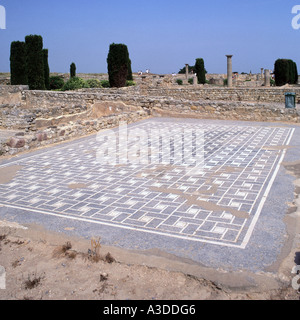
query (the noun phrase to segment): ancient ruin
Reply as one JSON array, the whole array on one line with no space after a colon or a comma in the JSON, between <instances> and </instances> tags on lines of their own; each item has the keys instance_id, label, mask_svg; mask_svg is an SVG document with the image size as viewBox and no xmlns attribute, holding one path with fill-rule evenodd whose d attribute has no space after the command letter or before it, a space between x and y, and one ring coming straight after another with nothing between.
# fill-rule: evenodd
<instances>
[{"instance_id":1,"label":"ancient ruin","mask_svg":"<svg viewBox=\"0 0 300 320\"><path fill-rule=\"evenodd\" d=\"M29 149L56 142L62 141L96 132L102 129L110 128L118 125L121 120L130 123L152 116L168 116L210 119L242 120L251 121L287 121L291 123L298 123L300 119L298 108L286 109L284 103L285 93L292 90L288 87L268 87L270 76L269 71L265 69L265 80L257 80L256 75L239 75L237 80L225 87L217 84L211 85L198 85L195 75L183 75L193 78L193 83L180 86L176 82L182 75L153 75L135 76L136 86L117 89L112 88L82 89L75 92L43 91L29 91L26 86L20 86L0 85L0 119L1 137L0 154L14 154ZM209 83L218 83L218 79L223 82L222 75L206 75ZM300 88L294 86L292 91L296 93L296 98L300 93ZM260 87L256 86L245 86L244 83L253 83L261 83ZM231 69L231 56L228 56L229 74ZM101 80L106 76L101 75Z\"/></svg>"}]
</instances>

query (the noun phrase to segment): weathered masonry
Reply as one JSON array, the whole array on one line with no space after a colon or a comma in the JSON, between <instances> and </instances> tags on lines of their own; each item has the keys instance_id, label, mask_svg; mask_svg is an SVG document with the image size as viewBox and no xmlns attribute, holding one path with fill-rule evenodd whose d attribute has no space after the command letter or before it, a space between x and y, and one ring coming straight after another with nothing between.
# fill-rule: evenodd
<instances>
[{"instance_id":1,"label":"weathered masonry","mask_svg":"<svg viewBox=\"0 0 300 320\"><path fill-rule=\"evenodd\" d=\"M100 130L117 126L121 122L132 123L151 116L186 117L195 118L255 121L279 121L295 123L300 122L299 112L297 108L289 109L284 108L285 93L292 91L296 93L296 97L300 97L300 88L264 88L192 87L162 87L154 88L142 84L135 87L116 89L87 89L83 91L69 92L43 91L29 91L26 86L0 86L0 129L15 131L10 139L1 141L0 154L13 154L24 150L89 134Z\"/></svg>"}]
</instances>

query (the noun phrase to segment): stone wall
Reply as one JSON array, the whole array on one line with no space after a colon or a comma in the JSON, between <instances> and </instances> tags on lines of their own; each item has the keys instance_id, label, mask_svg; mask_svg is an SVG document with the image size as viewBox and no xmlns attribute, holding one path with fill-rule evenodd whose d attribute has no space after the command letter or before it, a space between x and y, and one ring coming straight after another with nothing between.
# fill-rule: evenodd
<instances>
[{"instance_id":1,"label":"stone wall","mask_svg":"<svg viewBox=\"0 0 300 320\"><path fill-rule=\"evenodd\" d=\"M21 105L22 99L22 92L23 94L24 90L28 90L28 86L16 86L4 85L0 85L0 107L4 105L10 105L14 106L17 105Z\"/></svg>"},{"instance_id":2,"label":"stone wall","mask_svg":"<svg viewBox=\"0 0 300 320\"><path fill-rule=\"evenodd\" d=\"M300 122L298 108L288 110L284 106L284 93L292 91L300 96L300 88L234 88L230 89L213 87L212 88L200 87L170 88L166 87L158 88L150 88L143 85L134 87L115 89L91 89L74 92L40 91L28 91L27 87L13 86L0 86L0 129L16 130L18 134L1 143L0 154L14 154L18 152L56 142L67 140L73 137L77 137L96 132L102 129L118 126L120 121L133 122L143 119L149 116L189 117L194 118L257 121L279 121L296 123Z\"/></svg>"},{"instance_id":3,"label":"stone wall","mask_svg":"<svg viewBox=\"0 0 300 320\"><path fill-rule=\"evenodd\" d=\"M287 109L277 105L259 103L243 102L207 101L192 102L188 101L186 102L173 100L172 102L167 100L163 101L161 100L154 103L152 107L152 115L157 116L182 117L188 117L204 119L238 120L247 121L258 121L281 122L287 122L296 123L300 122L300 112L296 109Z\"/></svg>"},{"instance_id":4,"label":"stone wall","mask_svg":"<svg viewBox=\"0 0 300 320\"><path fill-rule=\"evenodd\" d=\"M279 88L275 87L267 88L257 88L255 87L251 88L247 87L245 88L207 87L198 85L198 87L168 88L146 88L143 90L143 94L148 96L163 97L170 97L195 101L203 100L224 101L240 101L257 102L280 103L285 103L285 92L295 92L298 99L297 103L300 103L300 87L291 87Z\"/></svg>"},{"instance_id":5,"label":"stone wall","mask_svg":"<svg viewBox=\"0 0 300 320\"><path fill-rule=\"evenodd\" d=\"M126 112L124 113L106 116L98 119L91 120L87 119L71 121L67 123L61 123L58 125L52 125L29 131L23 131L17 132L5 141L0 141L0 157L7 154L12 155L31 149L42 147L54 143L66 141L77 137L81 137L89 134L96 133L103 129L113 128L118 126L120 122L124 122L131 123L139 121L146 118L147 114L141 110L137 112Z\"/></svg>"}]
</instances>

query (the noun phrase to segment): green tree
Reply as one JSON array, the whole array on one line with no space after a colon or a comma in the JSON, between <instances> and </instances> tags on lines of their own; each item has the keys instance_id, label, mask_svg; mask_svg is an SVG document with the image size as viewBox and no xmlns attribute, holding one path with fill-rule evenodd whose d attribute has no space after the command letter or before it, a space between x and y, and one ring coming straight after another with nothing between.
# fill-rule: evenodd
<instances>
[{"instance_id":1,"label":"green tree","mask_svg":"<svg viewBox=\"0 0 300 320\"><path fill-rule=\"evenodd\" d=\"M195 68L194 66L194 71L197 75L198 83L201 84L205 84L206 82L206 75L205 77L206 72L204 64L204 60L202 58L198 58L197 60L196 58Z\"/></svg>"},{"instance_id":2,"label":"green tree","mask_svg":"<svg viewBox=\"0 0 300 320\"><path fill-rule=\"evenodd\" d=\"M132 60L128 59L128 71L127 80L129 81L133 81L132 69L131 65L131 61Z\"/></svg>"},{"instance_id":3,"label":"green tree","mask_svg":"<svg viewBox=\"0 0 300 320\"><path fill-rule=\"evenodd\" d=\"M29 90L45 90L44 66L43 59L43 38L39 35L29 35L25 37L26 61L26 67L28 80Z\"/></svg>"},{"instance_id":4,"label":"green tree","mask_svg":"<svg viewBox=\"0 0 300 320\"><path fill-rule=\"evenodd\" d=\"M124 44L116 44L114 43L110 45L108 56L107 59L108 68L109 82L111 87L126 87L126 81L128 76L129 62L129 54L127 46Z\"/></svg>"},{"instance_id":5,"label":"green tree","mask_svg":"<svg viewBox=\"0 0 300 320\"><path fill-rule=\"evenodd\" d=\"M27 78L26 65L26 59L25 42L15 41L11 43L10 56L10 65L11 81L11 85L26 85L28 82Z\"/></svg>"},{"instance_id":6,"label":"green tree","mask_svg":"<svg viewBox=\"0 0 300 320\"><path fill-rule=\"evenodd\" d=\"M70 66L70 78L76 77L76 66L74 62L72 62Z\"/></svg>"},{"instance_id":7,"label":"green tree","mask_svg":"<svg viewBox=\"0 0 300 320\"><path fill-rule=\"evenodd\" d=\"M290 84L294 84L295 82L295 72L294 61L289 59L288 61L289 67L288 65L289 71L289 79L288 83Z\"/></svg>"},{"instance_id":8,"label":"green tree","mask_svg":"<svg viewBox=\"0 0 300 320\"><path fill-rule=\"evenodd\" d=\"M189 64L188 68L188 72L190 73L194 72L192 73L195 73L195 66L190 66ZM183 68L179 70L178 74L186 74L186 67L184 66Z\"/></svg>"},{"instance_id":9,"label":"green tree","mask_svg":"<svg viewBox=\"0 0 300 320\"><path fill-rule=\"evenodd\" d=\"M44 72L45 86L47 90L50 90L50 72L48 60L48 49L43 49L43 58Z\"/></svg>"},{"instance_id":10,"label":"green tree","mask_svg":"<svg viewBox=\"0 0 300 320\"><path fill-rule=\"evenodd\" d=\"M277 59L275 63L274 70L275 76L275 80L276 86L281 86L287 84L289 81L289 75L290 77L289 70L289 64L287 59Z\"/></svg>"},{"instance_id":11,"label":"green tree","mask_svg":"<svg viewBox=\"0 0 300 320\"><path fill-rule=\"evenodd\" d=\"M297 84L298 82L298 72L297 65L294 61L294 84Z\"/></svg>"},{"instance_id":12,"label":"green tree","mask_svg":"<svg viewBox=\"0 0 300 320\"><path fill-rule=\"evenodd\" d=\"M292 84L297 84L298 80L298 74L297 65L293 60L289 59L277 59L274 66L275 80L276 86L281 86L287 84L287 83Z\"/></svg>"}]
</instances>

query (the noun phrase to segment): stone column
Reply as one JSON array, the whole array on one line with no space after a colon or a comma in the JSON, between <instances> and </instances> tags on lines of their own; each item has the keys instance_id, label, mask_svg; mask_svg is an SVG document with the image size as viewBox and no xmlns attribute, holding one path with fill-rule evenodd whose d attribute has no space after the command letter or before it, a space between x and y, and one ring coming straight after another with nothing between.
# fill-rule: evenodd
<instances>
[{"instance_id":1,"label":"stone column","mask_svg":"<svg viewBox=\"0 0 300 320\"><path fill-rule=\"evenodd\" d=\"M264 86L266 87L270 87L270 71L266 69L265 68L265 73Z\"/></svg>"},{"instance_id":2,"label":"stone column","mask_svg":"<svg viewBox=\"0 0 300 320\"><path fill-rule=\"evenodd\" d=\"M228 87L232 87L232 55L226 55L227 59L227 85Z\"/></svg>"},{"instance_id":3,"label":"stone column","mask_svg":"<svg viewBox=\"0 0 300 320\"><path fill-rule=\"evenodd\" d=\"M264 68L261 68L261 80L265 79L264 78Z\"/></svg>"},{"instance_id":4,"label":"stone column","mask_svg":"<svg viewBox=\"0 0 300 320\"><path fill-rule=\"evenodd\" d=\"M193 81L193 85L196 86L198 85L198 81L197 74L194 74Z\"/></svg>"},{"instance_id":5,"label":"stone column","mask_svg":"<svg viewBox=\"0 0 300 320\"><path fill-rule=\"evenodd\" d=\"M185 64L186 68L186 79L188 80L189 69L189 65L187 64Z\"/></svg>"}]
</instances>

